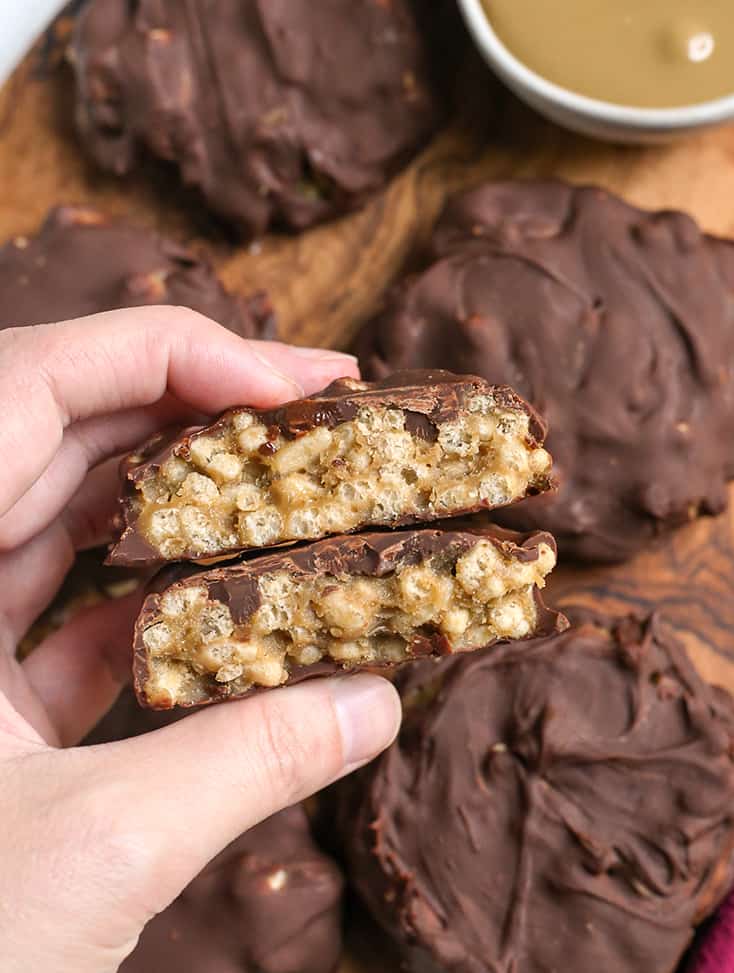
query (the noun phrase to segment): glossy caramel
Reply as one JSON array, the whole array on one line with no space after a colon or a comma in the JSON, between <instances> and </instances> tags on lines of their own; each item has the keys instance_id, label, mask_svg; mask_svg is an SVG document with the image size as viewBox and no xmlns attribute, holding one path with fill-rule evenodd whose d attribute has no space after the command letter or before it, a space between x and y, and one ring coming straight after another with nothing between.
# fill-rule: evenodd
<instances>
[{"instance_id":1,"label":"glossy caramel","mask_svg":"<svg viewBox=\"0 0 734 973\"><path fill-rule=\"evenodd\" d=\"M577 93L616 104L650 108L676 107L709 101L734 92L734 0L540 0L483 0L490 21L499 38L517 58L546 79Z\"/></svg>"}]
</instances>

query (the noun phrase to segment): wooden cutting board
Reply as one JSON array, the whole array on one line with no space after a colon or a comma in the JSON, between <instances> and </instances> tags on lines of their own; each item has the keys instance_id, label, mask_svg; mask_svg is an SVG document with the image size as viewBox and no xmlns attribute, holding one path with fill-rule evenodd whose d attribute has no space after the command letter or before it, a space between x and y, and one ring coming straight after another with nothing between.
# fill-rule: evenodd
<instances>
[{"instance_id":1,"label":"wooden cutting board","mask_svg":"<svg viewBox=\"0 0 734 973\"><path fill-rule=\"evenodd\" d=\"M475 101L462 124L443 130L405 172L359 213L297 237L269 236L251 247L235 247L220 236L202 235L202 213L193 210L156 170L122 182L93 170L86 162L73 135L71 87L68 69L35 51L0 93L0 239L35 232L49 207L61 203L87 203L114 214L121 214L190 242L213 260L228 286L243 293L266 288L278 312L281 337L294 343L346 347L360 323L376 311L386 287L424 239L447 194L487 179L557 177L604 186L643 208L685 208L709 231L734 236L734 126L708 132L667 147L645 148L612 147L573 136L539 119L498 88L487 71L476 73ZM552 581L550 594L560 605L599 604L612 611L658 609L673 623L703 675L734 690L734 519L734 513L691 525L623 567L584 569L563 566ZM398 967L381 949L376 931L359 923L343 973L386 973Z\"/></svg>"}]
</instances>

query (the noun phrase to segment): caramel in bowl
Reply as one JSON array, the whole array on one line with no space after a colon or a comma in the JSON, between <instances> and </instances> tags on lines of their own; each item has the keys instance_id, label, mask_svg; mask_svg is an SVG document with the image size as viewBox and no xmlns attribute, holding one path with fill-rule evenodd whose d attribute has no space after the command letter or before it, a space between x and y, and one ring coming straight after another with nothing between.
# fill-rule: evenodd
<instances>
[{"instance_id":1,"label":"caramel in bowl","mask_svg":"<svg viewBox=\"0 0 734 973\"><path fill-rule=\"evenodd\" d=\"M554 122L591 136L620 142L650 142L663 141L734 118L734 7L728 0L572 0L550 5L531 0L457 0L469 28L487 63L520 98Z\"/></svg>"}]
</instances>

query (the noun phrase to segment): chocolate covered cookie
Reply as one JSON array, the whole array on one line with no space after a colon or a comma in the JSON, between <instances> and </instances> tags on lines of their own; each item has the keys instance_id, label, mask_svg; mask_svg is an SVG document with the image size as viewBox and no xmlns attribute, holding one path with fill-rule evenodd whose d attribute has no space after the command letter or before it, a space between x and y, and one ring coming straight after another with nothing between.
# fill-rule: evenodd
<instances>
[{"instance_id":1,"label":"chocolate covered cookie","mask_svg":"<svg viewBox=\"0 0 734 973\"><path fill-rule=\"evenodd\" d=\"M36 237L15 237L0 248L0 328L55 322L124 307L166 304L185 306L196 310L246 338L261 338L273 336L273 313L263 295L246 300L226 292L209 265L185 248L146 229L109 218L91 208L67 206L52 210Z\"/></svg>"},{"instance_id":2,"label":"chocolate covered cookie","mask_svg":"<svg viewBox=\"0 0 734 973\"><path fill-rule=\"evenodd\" d=\"M429 267L397 287L383 314L365 328L357 343L365 378L379 378L395 369L438 366L481 374L490 381L510 384L547 418L551 432L548 443L561 482L558 493L517 507L504 522L519 529L549 529L557 538L560 551L589 559L622 560L660 533L703 514L718 514L726 505L726 483L734 474L734 244L702 234L691 218L679 212L648 213L634 208L603 190L550 183L488 183L450 201L434 233Z\"/></svg>"},{"instance_id":3,"label":"chocolate covered cookie","mask_svg":"<svg viewBox=\"0 0 734 973\"><path fill-rule=\"evenodd\" d=\"M165 570L143 606L136 626L134 648L135 687L141 704L156 709L196 705L241 697L257 687L274 687L342 669L392 667L415 658L470 651L503 639L515 639L562 630L566 619L544 607L538 590L555 564L555 545L550 534L522 536L494 527L447 527L343 536L192 574L190 565Z\"/></svg>"},{"instance_id":4,"label":"chocolate covered cookie","mask_svg":"<svg viewBox=\"0 0 734 973\"><path fill-rule=\"evenodd\" d=\"M133 170L143 152L174 163L184 183L199 190L213 210L248 236L260 234L273 224L299 229L353 208L383 183L428 138L442 114L429 77L426 54L410 0L203 0L93 0L79 18L73 52L77 78L77 120L82 139L97 164L120 175Z\"/></svg>"},{"instance_id":5,"label":"chocolate covered cookie","mask_svg":"<svg viewBox=\"0 0 734 973\"><path fill-rule=\"evenodd\" d=\"M124 463L118 542L112 547L109 563L133 565L180 559L206 559L254 548L348 532L366 527L407 525L505 505L551 487L551 457L542 447L545 429L533 410L507 387L491 386L479 378L442 372L417 371L398 374L372 384L341 378L319 393L268 411L241 407L227 412L211 426L168 439L157 437Z\"/></svg>"},{"instance_id":6,"label":"chocolate covered cookie","mask_svg":"<svg viewBox=\"0 0 734 973\"><path fill-rule=\"evenodd\" d=\"M351 878L368 907L401 947L409 970L460 973L613 971L617 973L672 973L701 919L710 914L731 884L734 837L734 701L725 692L706 685L658 620L625 618L613 623L580 624L558 636L410 667L398 676L404 704L404 722L397 742L351 783L351 797L342 808Z\"/></svg>"},{"instance_id":7,"label":"chocolate covered cookie","mask_svg":"<svg viewBox=\"0 0 734 973\"><path fill-rule=\"evenodd\" d=\"M327 973L335 971L341 952L341 913L342 879L337 866L315 846L303 808L293 807L274 816L244 834L214 859L166 910L147 924L134 951L120 968L120 973Z\"/></svg>"}]
</instances>

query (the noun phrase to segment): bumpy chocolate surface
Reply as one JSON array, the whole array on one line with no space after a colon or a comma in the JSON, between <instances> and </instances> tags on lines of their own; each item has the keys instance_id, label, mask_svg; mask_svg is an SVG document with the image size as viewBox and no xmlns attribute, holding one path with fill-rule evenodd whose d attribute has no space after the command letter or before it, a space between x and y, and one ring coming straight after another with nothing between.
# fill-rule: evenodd
<instances>
[{"instance_id":1,"label":"bumpy chocolate surface","mask_svg":"<svg viewBox=\"0 0 734 973\"><path fill-rule=\"evenodd\" d=\"M352 208L383 182L429 136L441 114L429 80L424 47L409 0L230 0L92 0L78 23L74 56L78 82L78 123L85 144L98 164L121 175L133 169L143 149L176 165L185 184L198 188L213 209L247 235L260 234L272 223L299 229Z\"/></svg>"},{"instance_id":2,"label":"bumpy chocolate surface","mask_svg":"<svg viewBox=\"0 0 734 973\"><path fill-rule=\"evenodd\" d=\"M137 619L134 643L134 684L141 705L157 709L196 705L241 697L252 691L346 670L392 668L414 658L439 657L505 639L560 632L568 625L564 616L545 607L538 589L555 563L555 544L550 534L519 535L494 526L453 529L384 532L337 537L200 572L190 565L178 565L162 570ZM371 587L365 579L390 579L392 588Z\"/></svg>"},{"instance_id":3,"label":"bumpy chocolate surface","mask_svg":"<svg viewBox=\"0 0 734 973\"><path fill-rule=\"evenodd\" d=\"M267 411L242 407L230 410L209 427L155 437L126 459L122 466L122 492L117 523L119 538L112 546L108 563L128 565L152 564L183 558L191 560L218 557L250 548L269 547L277 543L347 532L367 526L400 526L500 506L553 487L550 457L542 448L547 428L532 408L507 386L492 386L474 375L456 375L442 370L397 372L373 384L340 378L320 392ZM354 509L344 502L337 523L313 534L278 532L246 541L235 530L240 511L249 509L228 498L244 475L242 467L258 466L256 489L263 495L284 472L308 471L321 462L319 475L355 482L361 474L350 467L350 443L341 454L325 432L360 419L366 410L380 410L380 421L389 420L388 411L398 415L400 429L371 427L363 458L374 467L371 488L375 494L385 486L387 469L408 465L415 444L437 444L447 458L443 467L432 471L428 493L450 462L465 464L449 500L429 503L418 497L422 507L405 511L402 493L382 514L366 512L352 523L341 522ZM199 519L219 510L217 523L206 522L207 544L198 548L179 521L174 554L150 541L152 519L161 511L193 506ZM451 422L473 422L481 410L496 414L488 440L472 454L467 431L450 429ZM466 493L469 467L475 460L483 468L496 467L503 484L501 491ZM401 443L398 456L381 457L379 451L395 432L409 440ZM225 481L217 469L217 452L224 452L229 464L234 464L233 478ZM291 444L304 452L303 460L288 459L288 469L278 471ZM312 507L316 513L335 497L333 484ZM281 524L292 511L293 499L281 500ZM166 472L174 462L181 471L173 483ZM257 426L255 446L241 446L243 435L251 439ZM466 434L467 442L445 444L444 436L462 438ZM308 441L316 432L330 441L323 444ZM505 459L505 447L514 451L511 462ZM201 481L213 471L204 492ZM334 460L322 460L331 448ZM507 431L496 432L499 425L507 425ZM399 488L410 494L404 482Z\"/></svg>"},{"instance_id":4,"label":"bumpy chocolate surface","mask_svg":"<svg viewBox=\"0 0 734 973\"><path fill-rule=\"evenodd\" d=\"M209 864L169 908L146 925L136 949L120 968L120 973L320 973L333 973L341 953L341 908L342 878L336 865L315 847L304 811L295 806L276 815L239 838Z\"/></svg>"},{"instance_id":5,"label":"bumpy chocolate surface","mask_svg":"<svg viewBox=\"0 0 734 973\"><path fill-rule=\"evenodd\" d=\"M0 247L0 328L31 325L64 320L124 307L164 304L186 306L204 314L246 338L264 338L273 335L273 313L262 295L246 300L227 293L210 267L188 250L148 230L108 218L90 208L66 206L51 211L37 237L16 237Z\"/></svg>"},{"instance_id":6,"label":"bumpy chocolate surface","mask_svg":"<svg viewBox=\"0 0 734 973\"><path fill-rule=\"evenodd\" d=\"M712 910L731 884L734 835L734 702L727 694L704 684L655 617L642 621L626 618L610 626L582 624L552 638L413 667L400 675L405 715L398 741L357 779L343 811L351 878L372 912L404 948L409 970L484 973L610 970L616 973L672 973L696 926Z\"/></svg>"},{"instance_id":7,"label":"bumpy chocolate surface","mask_svg":"<svg viewBox=\"0 0 734 973\"><path fill-rule=\"evenodd\" d=\"M357 343L365 377L375 379L397 368L438 366L481 374L489 380L511 384L543 413L551 428L548 443L562 484L558 495L523 504L506 522L520 529L544 528L554 532L561 550L588 559L617 560L628 557L658 533L702 514L719 513L726 504L725 484L734 474L731 443L734 433L734 244L703 235L690 217L678 212L646 213L599 189L570 187L561 183L491 183L452 200L435 230L430 267L398 288L381 316L366 327Z\"/></svg>"}]
</instances>

